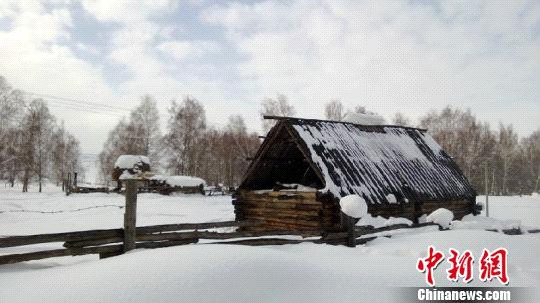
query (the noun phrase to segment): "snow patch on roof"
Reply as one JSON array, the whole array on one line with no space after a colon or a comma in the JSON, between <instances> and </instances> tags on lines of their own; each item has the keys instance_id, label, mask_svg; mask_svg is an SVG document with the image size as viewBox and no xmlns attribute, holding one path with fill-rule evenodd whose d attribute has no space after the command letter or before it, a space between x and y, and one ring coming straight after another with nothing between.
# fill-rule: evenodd
<instances>
[{"instance_id":1,"label":"snow patch on roof","mask_svg":"<svg viewBox=\"0 0 540 303\"><path fill-rule=\"evenodd\" d=\"M366 114L350 112L348 113L347 113L343 120L344 122L348 122L363 125L381 125L385 124L385 121L383 117L379 115L375 114Z\"/></svg>"},{"instance_id":2,"label":"snow patch on roof","mask_svg":"<svg viewBox=\"0 0 540 303\"><path fill-rule=\"evenodd\" d=\"M388 194L386 197L388 202L392 204L398 203L397 202L397 200L394 194Z\"/></svg>"},{"instance_id":3,"label":"snow patch on roof","mask_svg":"<svg viewBox=\"0 0 540 303\"><path fill-rule=\"evenodd\" d=\"M202 179L197 177L185 176L171 176L166 178L166 183L171 186L174 187L196 187L202 185L206 185L206 181Z\"/></svg>"}]
</instances>

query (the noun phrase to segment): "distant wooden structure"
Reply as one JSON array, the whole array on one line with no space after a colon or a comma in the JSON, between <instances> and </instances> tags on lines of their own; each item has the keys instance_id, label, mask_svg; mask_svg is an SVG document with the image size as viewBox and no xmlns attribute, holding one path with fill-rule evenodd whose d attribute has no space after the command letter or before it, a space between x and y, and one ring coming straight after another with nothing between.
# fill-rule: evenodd
<instances>
[{"instance_id":1,"label":"distant wooden structure","mask_svg":"<svg viewBox=\"0 0 540 303\"><path fill-rule=\"evenodd\" d=\"M116 181L117 185L114 191L120 191L122 188L122 175L129 176L135 179L138 179L142 186L144 183L144 174L151 171L150 162L148 157L140 155L120 155L114 164L114 168L112 172L112 180Z\"/></svg>"},{"instance_id":2,"label":"distant wooden structure","mask_svg":"<svg viewBox=\"0 0 540 303\"><path fill-rule=\"evenodd\" d=\"M392 217L405 217L417 222L419 217L440 208L446 208L452 211L457 220L465 215L476 212L475 201L476 193L455 162L441 148L425 130L416 128L385 125L361 125L353 123L284 117L270 117L278 120L277 124L270 130L247 171L233 201L237 220L255 219L264 222L260 229L313 230L333 231L341 229L339 199L345 195L356 194L367 200L369 213L374 216Z\"/></svg>"},{"instance_id":3,"label":"distant wooden structure","mask_svg":"<svg viewBox=\"0 0 540 303\"><path fill-rule=\"evenodd\" d=\"M187 194L192 194L196 193L205 194L204 188L206 183L203 179L190 176L164 176L155 174L151 172L150 162L148 157L139 155L121 155L115 163L112 175L112 180L118 182L115 191L119 192L122 191L124 177L125 178L136 180L137 184L138 192L148 192L169 195L175 192L179 192Z\"/></svg>"},{"instance_id":4,"label":"distant wooden structure","mask_svg":"<svg viewBox=\"0 0 540 303\"><path fill-rule=\"evenodd\" d=\"M186 194L205 194L204 188L206 183L203 179L195 177L187 176L169 176L153 175L153 176L144 178L145 183L144 187L140 189L140 192L154 192L159 193L165 195L169 195L173 193L178 192Z\"/></svg>"}]
</instances>

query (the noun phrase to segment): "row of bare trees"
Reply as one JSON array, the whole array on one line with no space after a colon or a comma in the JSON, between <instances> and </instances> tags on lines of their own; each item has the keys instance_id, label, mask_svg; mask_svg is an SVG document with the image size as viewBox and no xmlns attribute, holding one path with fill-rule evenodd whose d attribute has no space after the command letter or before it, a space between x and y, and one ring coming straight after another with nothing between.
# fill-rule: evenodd
<instances>
[{"instance_id":1,"label":"row of bare trees","mask_svg":"<svg viewBox=\"0 0 540 303\"><path fill-rule=\"evenodd\" d=\"M60 183L65 179L68 172L73 172L80 169L79 165L80 151L78 140L65 129L63 123L58 124L55 118L50 112L46 102L40 99L29 99L20 91L11 87L5 79L0 76L0 179L7 180L12 188L18 179L22 184L22 191L26 192L33 180L37 181L40 193L45 179Z\"/></svg>"},{"instance_id":2,"label":"row of bare trees","mask_svg":"<svg viewBox=\"0 0 540 303\"><path fill-rule=\"evenodd\" d=\"M138 107L133 110L129 120L122 120L111 133L100 156L103 175L108 176L117 157L122 154L140 154L149 155L153 162L153 166L170 174L193 175L205 178L210 184L223 183L230 187L238 184L249 163L246 159L253 156L260 143L256 133L248 132L242 116L231 116L224 128L208 127L204 107L198 100L188 96L180 102L172 101L168 110L167 133L162 136L159 130L159 116L155 101L151 97L145 96ZM411 119L400 113L396 113L388 124L426 128L449 155L456 161L478 192L502 195L524 193L529 193L539 190L540 173L540 130L520 140L511 125L499 124L497 129L493 129L489 123L480 121L476 117L469 109L465 110L448 106L440 111L431 111L420 117L418 123L413 123ZM279 94L274 98L265 98L261 104L260 115L285 116L294 116L297 112L285 96ZM333 100L325 105L325 118L332 120L343 120L348 112L367 114L375 114L360 105L348 110L339 100ZM262 120L263 131L267 132L273 125L274 120Z\"/></svg>"},{"instance_id":3,"label":"row of bare trees","mask_svg":"<svg viewBox=\"0 0 540 303\"><path fill-rule=\"evenodd\" d=\"M518 135L511 125L500 123L495 130L488 122L479 121L469 109L465 110L448 106L438 112L432 111L420 118L419 126L427 129L440 144L448 154L452 156L472 183L478 192L499 195L518 194L535 192L539 191L540 171L540 128L529 136L520 139Z\"/></svg>"},{"instance_id":4,"label":"row of bare trees","mask_svg":"<svg viewBox=\"0 0 540 303\"><path fill-rule=\"evenodd\" d=\"M256 151L260 143L256 133L249 133L242 117L238 115L231 116L224 127L213 127L208 125L204 107L197 99L187 96L181 101L173 100L168 110L166 133L161 136L160 127L160 119L155 99L149 96L144 96L141 101L140 105L133 110L129 118L121 120L115 128L111 131L102 151L99 156L102 176L107 180L114 166L114 162L119 155L126 154L137 154L150 156L153 171L162 171L169 174L180 175L189 175L201 177L211 184L218 184L222 183L227 186L234 186L238 184L242 175L249 163L247 158Z\"/></svg>"}]
</instances>

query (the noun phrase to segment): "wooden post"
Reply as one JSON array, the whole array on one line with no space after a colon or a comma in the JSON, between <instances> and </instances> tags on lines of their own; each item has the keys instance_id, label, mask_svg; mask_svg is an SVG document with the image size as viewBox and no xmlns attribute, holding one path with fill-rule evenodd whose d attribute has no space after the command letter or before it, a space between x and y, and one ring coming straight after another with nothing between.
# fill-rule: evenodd
<instances>
[{"instance_id":1,"label":"wooden post","mask_svg":"<svg viewBox=\"0 0 540 303\"><path fill-rule=\"evenodd\" d=\"M133 179L125 181L126 187L126 191L125 196L126 202L124 218L124 252L130 251L135 248L136 236L136 217L137 195L137 180Z\"/></svg>"},{"instance_id":2,"label":"wooden post","mask_svg":"<svg viewBox=\"0 0 540 303\"><path fill-rule=\"evenodd\" d=\"M350 247L355 247L356 245L355 224L355 218L349 216L342 212L341 213L341 219L342 227L346 230L347 234L346 246Z\"/></svg>"},{"instance_id":3,"label":"wooden post","mask_svg":"<svg viewBox=\"0 0 540 303\"><path fill-rule=\"evenodd\" d=\"M70 195L71 185L71 173L68 173L66 184L66 196L69 196Z\"/></svg>"}]
</instances>

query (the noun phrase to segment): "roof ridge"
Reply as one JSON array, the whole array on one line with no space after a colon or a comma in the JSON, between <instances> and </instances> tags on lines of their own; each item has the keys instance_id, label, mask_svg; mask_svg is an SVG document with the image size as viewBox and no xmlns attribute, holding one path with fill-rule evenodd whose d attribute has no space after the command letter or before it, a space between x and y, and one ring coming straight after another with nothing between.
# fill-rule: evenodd
<instances>
[{"instance_id":1,"label":"roof ridge","mask_svg":"<svg viewBox=\"0 0 540 303\"><path fill-rule=\"evenodd\" d=\"M263 117L264 119L281 120L297 120L316 122L327 122L353 125L365 127L390 127L395 128L408 129L417 130L423 132L427 132L427 129L407 126L393 125L388 124L374 125L359 124L357 123L345 121L340 121L323 119L305 118L298 117L282 116L264 115Z\"/></svg>"}]
</instances>

